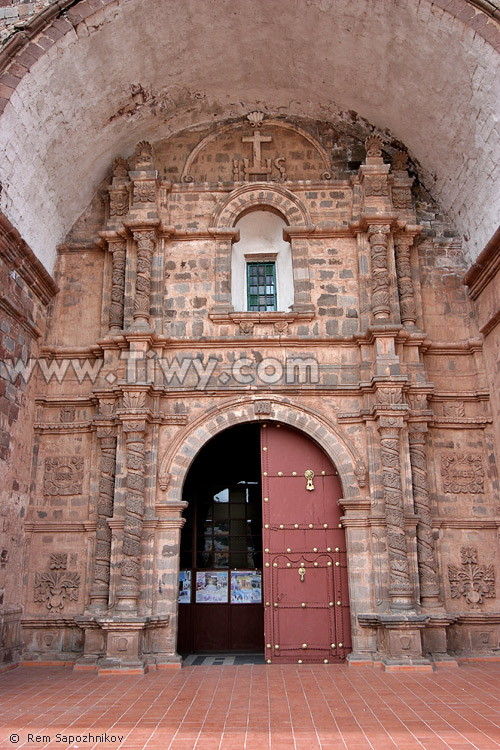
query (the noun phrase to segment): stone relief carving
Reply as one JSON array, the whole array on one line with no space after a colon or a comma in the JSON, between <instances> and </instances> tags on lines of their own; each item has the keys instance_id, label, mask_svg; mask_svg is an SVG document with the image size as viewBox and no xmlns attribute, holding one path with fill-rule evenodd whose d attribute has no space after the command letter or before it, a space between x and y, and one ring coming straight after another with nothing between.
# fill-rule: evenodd
<instances>
[{"instance_id":1,"label":"stone relief carving","mask_svg":"<svg viewBox=\"0 0 500 750\"><path fill-rule=\"evenodd\" d=\"M112 168L113 170L113 179L128 179L128 173L129 165L127 160L121 157L119 157L114 160Z\"/></svg>"},{"instance_id":2,"label":"stone relief carving","mask_svg":"<svg viewBox=\"0 0 500 750\"><path fill-rule=\"evenodd\" d=\"M55 553L50 555L50 566L49 566L51 570L66 570L67 566L67 553Z\"/></svg>"},{"instance_id":3,"label":"stone relief carving","mask_svg":"<svg viewBox=\"0 0 500 750\"><path fill-rule=\"evenodd\" d=\"M110 216L122 216L128 213L129 207L129 191L125 188L121 188L121 189L109 191L110 199Z\"/></svg>"},{"instance_id":4,"label":"stone relief carving","mask_svg":"<svg viewBox=\"0 0 500 750\"><path fill-rule=\"evenodd\" d=\"M67 422L73 422L75 419L75 407L70 405L60 407L60 421L64 423Z\"/></svg>"},{"instance_id":5,"label":"stone relief carving","mask_svg":"<svg viewBox=\"0 0 500 750\"><path fill-rule=\"evenodd\" d=\"M153 169L152 148L151 144L146 141L140 141L136 146L134 157L135 157L135 170L148 170Z\"/></svg>"},{"instance_id":6,"label":"stone relief carving","mask_svg":"<svg viewBox=\"0 0 500 750\"><path fill-rule=\"evenodd\" d=\"M388 189L387 179L386 175L365 175L363 182L365 195L368 196L388 196Z\"/></svg>"},{"instance_id":7,"label":"stone relief carving","mask_svg":"<svg viewBox=\"0 0 500 750\"><path fill-rule=\"evenodd\" d=\"M383 405L396 404L400 404L403 402L402 389L398 387L393 387L389 388L379 388L377 391L377 402Z\"/></svg>"},{"instance_id":8,"label":"stone relief carving","mask_svg":"<svg viewBox=\"0 0 500 750\"><path fill-rule=\"evenodd\" d=\"M289 325L287 321L278 321L274 323L274 329L275 333L282 334L287 334L289 329Z\"/></svg>"},{"instance_id":9,"label":"stone relief carving","mask_svg":"<svg viewBox=\"0 0 500 750\"><path fill-rule=\"evenodd\" d=\"M45 458L45 470L43 492L44 495L53 496L77 495L82 493L83 481L84 458L76 456L76 457Z\"/></svg>"},{"instance_id":10,"label":"stone relief carving","mask_svg":"<svg viewBox=\"0 0 500 750\"><path fill-rule=\"evenodd\" d=\"M443 484L443 489L445 493L465 493L478 494L484 492L484 471L481 454L457 453L451 453L441 455L441 472Z\"/></svg>"},{"instance_id":11,"label":"stone relief carving","mask_svg":"<svg viewBox=\"0 0 500 750\"><path fill-rule=\"evenodd\" d=\"M394 208L401 209L412 209L413 206L411 190L409 187L397 186L393 186L392 191L392 200Z\"/></svg>"},{"instance_id":12,"label":"stone relief carving","mask_svg":"<svg viewBox=\"0 0 500 750\"><path fill-rule=\"evenodd\" d=\"M465 416L464 402L458 401L444 401L443 404L443 416L448 417L454 417L461 418Z\"/></svg>"},{"instance_id":13,"label":"stone relief carving","mask_svg":"<svg viewBox=\"0 0 500 750\"><path fill-rule=\"evenodd\" d=\"M410 457L412 476L412 483L415 512L419 519L417 527L417 543L419 574L422 600L423 604L427 598L439 599L439 584L434 553L434 545L432 533L432 520L429 497L426 446L427 425L423 422L410 423L408 427L409 433Z\"/></svg>"},{"instance_id":14,"label":"stone relief carving","mask_svg":"<svg viewBox=\"0 0 500 750\"><path fill-rule=\"evenodd\" d=\"M34 602L42 602L46 601L46 606L50 611L55 613L59 612L64 608L66 597L75 602L78 598L80 582L80 575L76 572L69 572L66 570L67 564L67 553L58 553L56 554L51 554L49 563L50 571L46 573L40 572L35 572Z\"/></svg>"},{"instance_id":15,"label":"stone relief carving","mask_svg":"<svg viewBox=\"0 0 500 750\"><path fill-rule=\"evenodd\" d=\"M378 158L382 157L382 141L380 137L376 135L371 135L367 137L365 143L366 153L367 157L373 158L374 157Z\"/></svg>"},{"instance_id":16,"label":"stone relief carving","mask_svg":"<svg viewBox=\"0 0 500 750\"><path fill-rule=\"evenodd\" d=\"M412 237L404 235L397 235L395 238L396 264L397 278L400 303L401 320L405 324L415 325L416 321L416 307L413 283L411 275L411 271L410 254L413 241Z\"/></svg>"},{"instance_id":17,"label":"stone relief carving","mask_svg":"<svg viewBox=\"0 0 500 750\"><path fill-rule=\"evenodd\" d=\"M270 415L272 411L272 405L270 401L259 400L254 403L254 410L255 414Z\"/></svg>"},{"instance_id":18,"label":"stone relief carving","mask_svg":"<svg viewBox=\"0 0 500 750\"><path fill-rule=\"evenodd\" d=\"M406 171L407 169L408 155L403 151L396 151L393 156L392 163L393 171Z\"/></svg>"},{"instance_id":19,"label":"stone relief carving","mask_svg":"<svg viewBox=\"0 0 500 750\"><path fill-rule=\"evenodd\" d=\"M112 278L111 301L109 312L109 327L119 330L123 327L124 303L125 273L126 257L126 245L125 241L114 242L109 244L109 249L112 254Z\"/></svg>"},{"instance_id":20,"label":"stone relief carving","mask_svg":"<svg viewBox=\"0 0 500 750\"><path fill-rule=\"evenodd\" d=\"M128 391L124 393L123 400L123 407L127 409L137 409L144 408L146 401L146 394L144 391L130 392Z\"/></svg>"},{"instance_id":21,"label":"stone relief carving","mask_svg":"<svg viewBox=\"0 0 500 750\"><path fill-rule=\"evenodd\" d=\"M407 553L405 523L403 507L399 439L400 430L404 424L401 417L382 417L379 422L379 430L381 437L381 458L387 532L388 551L390 570L390 594L396 596L411 597L412 589L410 581L409 568Z\"/></svg>"},{"instance_id":22,"label":"stone relief carving","mask_svg":"<svg viewBox=\"0 0 500 750\"><path fill-rule=\"evenodd\" d=\"M239 325L240 331L244 334L252 334L254 329L254 323L251 321L241 321Z\"/></svg>"},{"instance_id":23,"label":"stone relief carving","mask_svg":"<svg viewBox=\"0 0 500 750\"><path fill-rule=\"evenodd\" d=\"M137 243L137 267L136 286L134 304L134 311L133 315L134 319L143 319L148 324L150 308L151 284L152 256L155 248L156 236L155 232L149 231L138 231L133 233L134 239Z\"/></svg>"},{"instance_id":24,"label":"stone relief carving","mask_svg":"<svg viewBox=\"0 0 500 750\"><path fill-rule=\"evenodd\" d=\"M388 239L390 231L390 225L370 225L368 228L368 238L370 243L371 249L372 281L372 312L375 318L389 318L391 313L390 304L390 285L387 252Z\"/></svg>"},{"instance_id":25,"label":"stone relief carving","mask_svg":"<svg viewBox=\"0 0 500 750\"><path fill-rule=\"evenodd\" d=\"M461 567L448 564L448 576L452 598L459 599L464 596L471 609L478 610L479 605L483 603L483 598L495 598L495 574L493 565L486 566L477 564L477 548L470 546L463 546L461 550Z\"/></svg>"},{"instance_id":26,"label":"stone relief carving","mask_svg":"<svg viewBox=\"0 0 500 750\"><path fill-rule=\"evenodd\" d=\"M133 203L142 203L155 202L156 198L156 186L154 181L134 181L133 198Z\"/></svg>"},{"instance_id":27,"label":"stone relief carving","mask_svg":"<svg viewBox=\"0 0 500 750\"><path fill-rule=\"evenodd\" d=\"M428 410L428 394L422 393L415 393L407 395L411 409L415 411L424 410Z\"/></svg>"}]
</instances>

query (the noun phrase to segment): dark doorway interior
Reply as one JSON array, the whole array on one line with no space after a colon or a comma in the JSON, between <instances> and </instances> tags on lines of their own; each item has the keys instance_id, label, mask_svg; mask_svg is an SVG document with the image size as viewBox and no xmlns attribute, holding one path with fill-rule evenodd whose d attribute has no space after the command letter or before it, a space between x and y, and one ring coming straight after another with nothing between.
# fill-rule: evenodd
<instances>
[{"instance_id":1,"label":"dark doorway interior","mask_svg":"<svg viewBox=\"0 0 500 750\"><path fill-rule=\"evenodd\" d=\"M183 653L202 652L263 651L264 643L263 603L261 590L262 570L262 530L260 424L247 424L230 428L211 440L201 451L193 463L185 482L183 498L189 505L185 512L186 521L181 537L180 567L181 571L178 641L178 652Z\"/></svg>"}]
</instances>

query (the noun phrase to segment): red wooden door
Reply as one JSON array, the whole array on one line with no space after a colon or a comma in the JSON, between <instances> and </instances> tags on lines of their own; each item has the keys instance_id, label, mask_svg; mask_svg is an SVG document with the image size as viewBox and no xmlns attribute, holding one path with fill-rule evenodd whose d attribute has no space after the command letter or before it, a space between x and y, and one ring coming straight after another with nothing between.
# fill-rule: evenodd
<instances>
[{"instance_id":1,"label":"red wooden door","mask_svg":"<svg viewBox=\"0 0 500 750\"><path fill-rule=\"evenodd\" d=\"M261 429L263 509L263 543L264 551L263 586L265 601L265 654L267 662L282 663L343 661L351 648L345 541L345 534L340 525L340 511L338 500L342 495L340 481L330 461L319 446L303 434L286 426L269 423Z\"/></svg>"}]
</instances>

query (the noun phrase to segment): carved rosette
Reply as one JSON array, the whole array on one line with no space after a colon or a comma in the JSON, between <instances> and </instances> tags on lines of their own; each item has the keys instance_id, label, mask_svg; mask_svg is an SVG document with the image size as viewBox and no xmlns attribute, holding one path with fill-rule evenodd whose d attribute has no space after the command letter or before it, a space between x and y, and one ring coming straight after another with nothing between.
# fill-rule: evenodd
<instances>
[{"instance_id":1,"label":"carved rosette","mask_svg":"<svg viewBox=\"0 0 500 750\"><path fill-rule=\"evenodd\" d=\"M415 325L416 321L416 308L413 282L411 276L410 251L413 240L411 236L405 235L396 235L395 242L396 268L400 303L401 319L404 325Z\"/></svg>"},{"instance_id":2,"label":"carved rosette","mask_svg":"<svg viewBox=\"0 0 500 750\"><path fill-rule=\"evenodd\" d=\"M126 264L126 245L125 241L109 242L109 249L112 255L112 277L111 302L109 312L109 320L110 332L118 332L123 328L124 311L125 268Z\"/></svg>"},{"instance_id":3,"label":"carved rosette","mask_svg":"<svg viewBox=\"0 0 500 750\"><path fill-rule=\"evenodd\" d=\"M390 225L370 225L368 228L368 238L370 243L371 249L372 281L372 313L375 318L389 318L391 314L390 301L390 288L389 273L387 253L388 240L390 232Z\"/></svg>"},{"instance_id":4,"label":"carved rosette","mask_svg":"<svg viewBox=\"0 0 500 750\"><path fill-rule=\"evenodd\" d=\"M137 231L132 234L137 244L137 269L135 293L133 318L136 323L149 327L151 287L152 259L156 241L156 233L153 231Z\"/></svg>"},{"instance_id":5,"label":"carved rosette","mask_svg":"<svg viewBox=\"0 0 500 750\"><path fill-rule=\"evenodd\" d=\"M381 437L381 455L383 487L384 493L390 575L390 595L393 600L398 600L399 606L411 606L412 587L410 581L406 541L401 474L399 437L403 422L401 417L388 417L380 418L378 427Z\"/></svg>"},{"instance_id":6,"label":"carved rosette","mask_svg":"<svg viewBox=\"0 0 500 750\"><path fill-rule=\"evenodd\" d=\"M93 583L90 594L91 603L99 609L106 609L108 600L110 573L111 541L111 530L108 524L108 519L113 516L116 461L116 450L117 438L113 427L98 427L97 434L101 449L99 487L99 493L97 507L97 522L94 573Z\"/></svg>"},{"instance_id":7,"label":"carved rosette","mask_svg":"<svg viewBox=\"0 0 500 750\"><path fill-rule=\"evenodd\" d=\"M117 595L119 599L128 600L132 609L139 595L139 582L144 509L144 488L145 484L144 473L145 435L146 424L144 420L125 420L123 427L126 443L126 467L127 473L126 486L125 517L123 533L123 539L121 571L121 580Z\"/></svg>"},{"instance_id":8,"label":"carved rosette","mask_svg":"<svg viewBox=\"0 0 500 750\"><path fill-rule=\"evenodd\" d=\"M419 519L417 527L417 542L419 575L422 605L439 600L439 585L433 548L432 525L427 475L426 444L427 425L423 423L410 423L409 429L410 460L412 473L412 483L415 512Z\"/></svg>"}]
</instances>

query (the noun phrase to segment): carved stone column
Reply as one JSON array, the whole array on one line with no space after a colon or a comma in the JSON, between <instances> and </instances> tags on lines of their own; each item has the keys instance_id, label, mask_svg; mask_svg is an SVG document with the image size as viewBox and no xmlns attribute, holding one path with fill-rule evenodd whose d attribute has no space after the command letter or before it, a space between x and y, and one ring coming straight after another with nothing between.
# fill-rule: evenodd
<instances>
[{"instance_id":1,"label":"carved stone column","mask_svg":"<svg viewBox=\"0 0 500 750\"><path fill-rule=\"evenodd\" d=\"M421 602L423 607L435 607L440 606L440 592L433 547L432 524L427 478L426 444L427 424L420 422L409 423L409 438L413 493L415 508L415 512L419 519L417 527L417 541Z\"/></svg>"},{"instance_id":2,"label":"carved stone column","mask_svg":"<svg viewBox=\"0 0 500 750\"><path fill-rule=\"evenodd\" d=\"M156 240L156 232L149 230L133 231L134 240L137 244L137 271L135 289L135 294L133 315L134 321L134 328L141 328L149 329L150 323L151 285L152 259L155 248Z\"/></svg>"},{"instance_id":3,"label":"carved stone column","mask_svg":"<svg viewBox=\"0 0 500 750\"><path fill-rule=\"evenodd\" d=\"M109 311L109 330L110 334L115 334L120 332L123 328L124 314L124 300L125 278L126 256L126 242L122 239L114 241L110 241L108 246L112 256L112 277L111 300Z\"/></svg>"},{"instance_id":4,"label":"carved stone column","mask_svg":"<svg viewBox=\"0 0 500 750\"><path fill-rule=\"evenodd\" d=\"M108 520L113 514L115 483L116 451L117 439L114 426L102 426L97 428L97 437L100 442L101 452L99 487L99 494L97 506L97 526L93 581L90 591L90 610L94 612L105 612L108 606L110 571L111 541L111 530L108 524Z\"/></svg>"},{"instance_id":5,"label":"carved stone column","mask_svg":"<svg viewBox=\"0 0 500 750\"><path fill-rule=\"evenodd\" d=\"M368 237L371 249L372 283L372 314L375 319L386 319L389 321L391 316L390 293L390 280L387 250L390 231L390 224L372 224L368 226Z\"/></svg>"},{"instance_id":6,"label":"carved stone column","mask_svg":"<svg viewBox=\"0 0 500 750\"><path fill-rule=\"evenodd\" d=\"M414 326L416 322L416 309L414 289L411 275L410 252L413 241L412 235L399 234L394 237L397 276L401 316L402 323L406 326Z\"/></svg>"},{"instance_id":7,"label":"carved stone column","mask_svg":"<svg viewBox=\"0 0 500 750\"><path fill-rule=\"evenodd\" d=\"M126 466L127 474L121 569L121 576L116 596L117 597L116 610L131 613L137 613L139 593L139 584L141 561L141 545L143 528L144 506L144 465L146 420L135 417L128 420L123 414L123 428L126 444Z\"/></svg>"},{"instance_id":8,"label":"carved stone column","mask_svg":"<svg viewBox=\"0 0 500 750\"><path fill-rule=\"evenodd\" d=\"M390 584L389 593L391 600L391 610L407 610L413 608L412 593L412 587L410 579L405 528L405 522L401 476L400 447L400 433L403 426L403 418L398 416L387 416L379 417L378 426L381 438L381 459L383 475L383 483L389 564L390 570Z\"/></svg>"}]
</instances>

